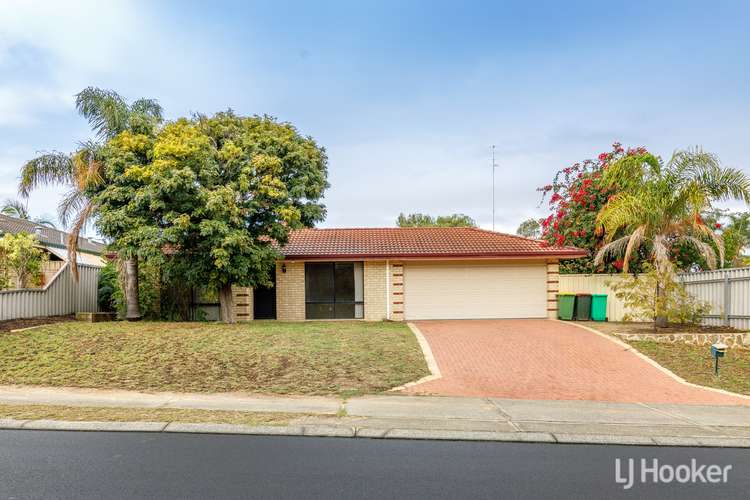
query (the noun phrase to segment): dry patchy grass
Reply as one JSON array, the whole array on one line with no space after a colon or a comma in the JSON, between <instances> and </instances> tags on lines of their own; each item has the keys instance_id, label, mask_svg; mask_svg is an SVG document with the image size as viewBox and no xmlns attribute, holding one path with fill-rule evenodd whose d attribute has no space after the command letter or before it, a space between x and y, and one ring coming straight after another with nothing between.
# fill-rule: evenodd
<instances>
[{"instance_id":1,"label":"dry patchy grass","mask_svg":"<svg viewBox=\"0 0 750 500\"><path fill-rule=\"evenodd\" d=\"M153 391L200 392L240 392L286 394L336 394L344 396L379 392L418 379L427 374L426 363L414 336L404 323L343 321L290 323L270 321L239 324L143 322L63 323L25 331L0 335L0 384L105 388Z\"/></svg>"},{"instance_id":2,"label":"dry patchy grass","mask_svg":"<svg viewBox=\"0 0 750 500\"><path fill-rule=\"evenodd\" d=\"M0 408L0 419L33 420L93 421L108 422L170 422L193 423L215 423L253 425L288 425L291 420L306 416L301 414L272 413L208 410L153 408L90 407L57 406L51 405L8 405L2 404Z\"/></svg>"}]
</instances>

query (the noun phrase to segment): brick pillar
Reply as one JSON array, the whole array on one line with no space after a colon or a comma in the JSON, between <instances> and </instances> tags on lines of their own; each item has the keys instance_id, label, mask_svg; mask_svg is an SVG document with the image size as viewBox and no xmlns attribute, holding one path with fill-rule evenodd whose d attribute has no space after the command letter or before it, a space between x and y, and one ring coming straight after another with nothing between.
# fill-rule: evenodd
<instances>
[{"instance_id":1,"label":"brick pillar","mask_svg":"<svg viewBox=\"0 0 750 500\"><path fill-rule=\"evenodd\" d=\"M300 321L305 320L305 271L304 262L288 261L277 262L276 269L276 290L277 312L277 319L281 321ZM281 271L284 267L286 272Z\"/></svg>"},{"instance_id":2,"label":"brick pillar","mask_svg":"<svg viewBox=\"0 0 750 500\"><path fill-rule=\"evenodd\" d=\"M387 271L385 261L364 261L364 281L363 285L364 297L364 319L371 321L379 321L387 319L387 301L389 300L386 289L386 279Z\"/></svg>"},{"instance_id":3,"label":"brick pillar","mask_svg":"<svg viewBox=\"0 0 750 500\"><path fill-rule=\"evenodd\" d=\"M391 262L390 270L391 302L391 319L395 321L404 321L404 310L405 306L404 299L404 267L402 262Z\"/></svg>"},{"instance_id":4,"label":"brick pillar","mask_svg":"<svg viewBox=\"0 0 750 500\"><path fill-rule=\"evenodd\" d=\"M254 315L253 308L253 288L233 286L232 287L232 292L234 305L233 312L236 322L244 322L253 320Z\"/></svg>"},{"instance_id":5,"label":"brick pillar","mask_svg":"<svg viewBox=\"0 0 750 500\"><path fill-rule=\"evenodd\" d=\"M552 261L547 261L547 313L549 319L556 319L558 311L557 302L557 294L559 291L559 261L556 260Z\"/></svg>"}]
</instances>

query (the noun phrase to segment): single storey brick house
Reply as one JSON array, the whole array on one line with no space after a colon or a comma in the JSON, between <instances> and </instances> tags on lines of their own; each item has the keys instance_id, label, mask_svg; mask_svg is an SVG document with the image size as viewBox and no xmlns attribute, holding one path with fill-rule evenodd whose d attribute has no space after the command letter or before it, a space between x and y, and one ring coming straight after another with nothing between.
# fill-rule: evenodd
<instances>
[{"instance_id":1,"label":"single storey brick house","mask_svg":"<svg viewBox=\"0 0 750 500\"><path fill-rule=\"evenodd\" d=\"M274 287L266 289L235 288L235 312L237 320L272 319L291 321L314 319L412 320L421 319L528 318L556 318L556 294L558 290L559 260L584 256L586 251L571 247L549 247L536 240L473 228L351 228L347 229L305 229L292 232L287 245L282 250L284 259L277 262Z\"/></svg>"}]
</instances>

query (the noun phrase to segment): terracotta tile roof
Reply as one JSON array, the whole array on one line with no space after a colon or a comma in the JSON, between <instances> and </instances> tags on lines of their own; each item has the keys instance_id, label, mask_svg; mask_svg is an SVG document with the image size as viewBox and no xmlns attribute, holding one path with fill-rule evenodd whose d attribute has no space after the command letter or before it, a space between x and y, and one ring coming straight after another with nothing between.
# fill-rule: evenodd
<instances>
[{"instance_id":1,"label":"terracotta tile roof","mask_svg":"<svg viewBox=\"0 0 750 500\"><path fill-rule=\"evenodd\" d=\"M346 228L342 229L307 229L292 231L287 244L281 251L287 259L302 259L384 257L453 257L464 258L468 257L489 258L531 257L535 256L572 258L585 256L588 252L577 248L544 246L541 241L508 234L473 228Z\"/></svg>"}]
</instances>

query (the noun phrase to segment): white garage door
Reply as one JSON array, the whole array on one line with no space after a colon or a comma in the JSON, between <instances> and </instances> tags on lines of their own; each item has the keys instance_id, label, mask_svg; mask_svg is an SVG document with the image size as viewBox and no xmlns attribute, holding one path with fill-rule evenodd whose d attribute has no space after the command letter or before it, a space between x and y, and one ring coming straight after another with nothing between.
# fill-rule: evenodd
<instances>
[{"instance_id":1,"label":"white garage door","mask_svg":"<svg viewBox=\"0 0 750 500\"><path fill-rule=\"evenodd\" d=\"M546 264L534 264L504 265L479 263L462 264L406 263L404 269L405 319L460 319L483 318L543 318L547 317Z\"/></svg>"}]
</instances>

